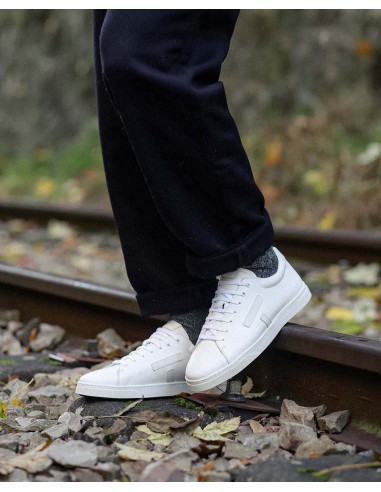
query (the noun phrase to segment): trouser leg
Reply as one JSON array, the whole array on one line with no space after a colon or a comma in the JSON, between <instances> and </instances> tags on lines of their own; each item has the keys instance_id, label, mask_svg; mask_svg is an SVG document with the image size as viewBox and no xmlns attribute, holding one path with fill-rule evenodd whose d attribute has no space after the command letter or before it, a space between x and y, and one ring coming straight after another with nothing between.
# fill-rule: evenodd
<instances>
[{"instance_id":1,"label":"trouser leg","mask_svg":"<svg viewBox=\"0 0 381 492\"><path fill-rule=\"evenodd\" d=\"M100 52L103 75L129 139L156 208L161 218L176 239L183 244L187 270L191 275L201 278L210 278L248 264L270 247L273 240L273 228L264 204L263 196L256 184L236 126L228 108L223 84L219 79L221 65L226 56L239 11L235 10L108 10L100 34ZM120 233L130 235L135 232L127 228Z\"/></svg>"},{"instance_id":2,"label":"trouser leg","mask_svg":"<svg viewBox=\"0 0 381 492\"><path fill-rule=\"evenodd\" d=\"M187 271L185 265L185 245L170 232L158 212L139 166L137 162L121 120L116 111L103 83L99 49L99 36L107 11L96 10L93 17L95 70L96 74L97 104L102 151L110 199L119 233L129 279L137 294L137 299L142 315L163 314L186 311L199 306L209 307L217 286L217 280L192 277ZM149 129L140 128L144 132Z\"/></svg>"}]
</instances>

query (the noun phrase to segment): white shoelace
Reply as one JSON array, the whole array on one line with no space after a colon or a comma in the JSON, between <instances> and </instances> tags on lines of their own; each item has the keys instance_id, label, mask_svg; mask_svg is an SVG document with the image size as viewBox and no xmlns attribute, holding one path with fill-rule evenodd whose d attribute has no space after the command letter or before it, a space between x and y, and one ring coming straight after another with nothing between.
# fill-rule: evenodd
<instances>
[{"instance_id":1,"label":"white shoelace","mask_svg":"<svg viewBox=\"0 0 381 492\"><path fill-rule=\"evenodd\" d=\"M153 347L160 349L165 345L170 346L169 337L174 340L178 342L180 341L177 334L176 334L164 327L159 327L155 332L138 347L133 351L129 354L125 356L120 359L113 361L113 364L119 364L126 365L130 361L136 362L138 356L144 357L144 350L152 353L154 352Z\"/></svg>"},{"instance_id":2,"label":"white shoelace","mask_svg":"<svg viewBox=\"0 0 381 492\"><path fill-rule=\"evenodd\" d=\"M246 282L238 282L233 279L229 279L222 276L219 281L216 293L213 299L211 308L203 326L204 333L199 335L199 340L210 340L215 341L222 340L219 336L217 332L227 332L226 326L222 325L222 323L231 323L231 317L225 315L233 314L237 311L231 309L232 304L237 305L242 303L235 298L236 295L241 297L247 294L239 289L240 286L247 287L250 285ZM237 286L236 290L227 289L221 286L229 284Z\"/></svg>"}]
</instances>

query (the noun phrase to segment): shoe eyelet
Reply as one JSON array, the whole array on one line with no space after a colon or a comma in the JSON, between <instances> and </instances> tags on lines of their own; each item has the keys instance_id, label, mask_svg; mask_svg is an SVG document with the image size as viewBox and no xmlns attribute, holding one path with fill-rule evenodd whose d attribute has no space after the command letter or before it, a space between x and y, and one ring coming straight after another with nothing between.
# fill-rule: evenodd
<instances>
[{"instance_id":1,"label":"shoe eyelet","mask_svg":"<svg viewBox=\"0 0 381 492\"><path fill-rule=\"evenodd\" d=\"M232 323L232 320L230 320L230 323Z\"/></svg>"}]
</instances>

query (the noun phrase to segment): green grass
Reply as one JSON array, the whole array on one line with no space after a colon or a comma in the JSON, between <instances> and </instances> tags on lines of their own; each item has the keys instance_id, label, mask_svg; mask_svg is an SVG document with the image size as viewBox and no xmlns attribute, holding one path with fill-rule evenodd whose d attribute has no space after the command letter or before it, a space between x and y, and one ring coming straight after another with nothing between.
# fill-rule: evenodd
<instances>
[{"instance_id":1,"label":"green grass","mask_svg":"<svg viewBox=\"0 0 381 492\"><path fill-rule=\"evenodd\" d=\"M53 366L62 366L63 364L62 362L51 359L48 357L44 357L46 358L42 358L38 359L38 362L44 363Z\"/></svg>"},{"instance_id":2,"label":"green grass","mask_svg":"<svg viewBox=\"0 0 381 492\"><path fill-rule=\"evenodd\" d=\"M359 420L360 421L355 420L351 422L351 426L357 428L374 435L381 437L381 423L379 424L369 423Z\"/></svg>"},{"instance_id":3,"label":"green grass","mask_svg":"<svg viewBox=\"0 0 381 492\"><path fill-rule=\"evenodd\" d=\"M5 198L22 196L24 198L34 198L48 200L55 200L65 197L65 184L68 180L80 178L86 180L86 172L92 170L98 170L103 182L103 165L99 137L97 121L92 119L70 145L62 150L53 149L48 147L35 149L32 153L25 155L0 156L0 198ZM44 180L49 182L41 192L41 184ZM37 190L40 182L40 191Z\"/></svg>"},{"instance_id":4,"label":"green grass","mask_svg":"<svg viewBox=\"0 0 381 492\"><path fill-rule=\"evenodd\" d=\"M14 360L0 359L0 365L13 365L17 363Z\"/></svg>"},{"instance_id":5,"label":"green grass","mask_svg":"<svg viewBox=\"0 0 381 492\"><path fill-rule=\"evenodd\" d=\"M213 416L217 415L218 411L214 408L208 408L182 397L177 397L172 400L172 403L177 406L180 406L185 408L199 411L203 411L207 414Z\"/></svg>"}]
</instances>

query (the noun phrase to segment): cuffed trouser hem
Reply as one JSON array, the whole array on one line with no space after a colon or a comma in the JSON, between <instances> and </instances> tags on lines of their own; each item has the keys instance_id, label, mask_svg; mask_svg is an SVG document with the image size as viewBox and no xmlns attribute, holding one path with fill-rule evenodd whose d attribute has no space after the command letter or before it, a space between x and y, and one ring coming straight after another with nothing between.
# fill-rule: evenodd
<instances>
[{"instance_id":1,"label":"cuffed trouser hem","mask_svg":"<svg viewBox=\"0 0 381 492\"><path fill-rule=\"evenodd\" d=\"M147 316L165 314L169 314L175 312L186 312L198 307L210 307L218 284L218 279L202 281L195 284L185 285L181 285L174 288L159 291L151 293L137 294L136 297L142 316Z\"/></svg>"},{"instance_id":2,"label":"cuffed trouser hem","mask_svg":"<svg viewBox=\"0 0 381 492\"><path fill-rule=\"evenodd\" d=\"M219 254L205 257L198 256L188 250L186 252L186 267L190 275L201 278L212 278L225 273L230 272L250 264L259 256L272 246L274 238L274 232L270 219L263 224L261 228L257 229L240 243Z\"/></svg>"}]
</instances>

